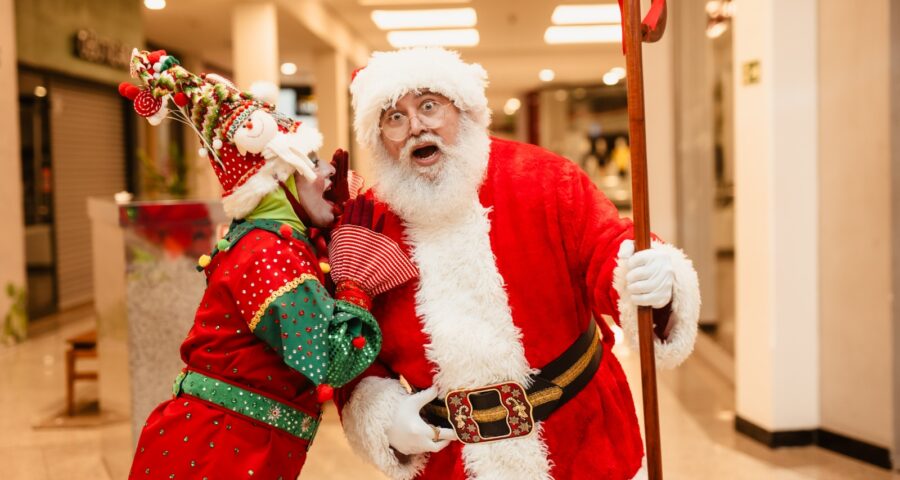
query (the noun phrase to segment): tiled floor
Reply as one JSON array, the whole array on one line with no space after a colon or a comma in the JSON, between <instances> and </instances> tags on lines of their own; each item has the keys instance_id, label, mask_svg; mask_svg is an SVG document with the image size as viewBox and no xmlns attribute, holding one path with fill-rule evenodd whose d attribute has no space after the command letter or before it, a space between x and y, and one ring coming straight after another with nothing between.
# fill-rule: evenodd
<instances>
[{"instance_id":1,"label":"tiled floor","mask_svg":"<svg viewBox=\"0 0 900 480\"><path fill-rule=\"evenodd\" d=\"M877 480L900 479L898 475L813 447L771 450L735 433L733 429L733 393L729 385L697 356L676 371L662 373L660 394L666 479L720 479L833 480L856 479ZM78 320L50 329L18 346L0 348L0 461L0 478L7 480L53 480L108 479L100 451L101 431L97 428L34 429L33 425L44 422L63 408L63 350L65 337L90 328L90 320ZM329 412L329 420L323 425L301 479L378 479L384 479L350 453L337 422L335 412ZM638 395L639 369L635 355L619 352ZM82 399L96 398L96 388L88 383L76 389ZM127 422L119 422L102 428L127 429Z\"/></svg>"}]
</instances>

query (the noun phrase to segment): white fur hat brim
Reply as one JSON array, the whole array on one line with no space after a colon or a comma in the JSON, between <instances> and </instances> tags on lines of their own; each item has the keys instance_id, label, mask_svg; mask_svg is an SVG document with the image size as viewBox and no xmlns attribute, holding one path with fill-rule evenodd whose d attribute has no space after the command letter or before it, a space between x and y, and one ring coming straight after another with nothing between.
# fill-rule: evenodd
<instances>
[{"instance_id":1,"label":"white fur hat brim","mask_svg":"<svg viewBox=\"0 0 900 480\"><path fill-rule=\"evenodd\" d=\"M383 111L397 102L401 97L410 92L426 90L443 95L449 99L462 111L467 113L478 124L488 128L492 112L488 109L485 91L487 84L487 73L481 65L464 63L457 52L437 47L417 47L387 52L374 52L367 65L357 73L350 86L354 116L354 127L360 142L370 147L377 146L380 136L380 119Z\"/></svg>"}]
</instances>

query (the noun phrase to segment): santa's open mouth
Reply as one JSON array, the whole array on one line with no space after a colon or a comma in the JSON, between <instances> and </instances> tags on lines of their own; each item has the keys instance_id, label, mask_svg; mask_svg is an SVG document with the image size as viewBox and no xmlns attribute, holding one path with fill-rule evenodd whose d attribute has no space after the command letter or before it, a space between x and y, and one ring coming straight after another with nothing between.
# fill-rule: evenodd
<instances>
[{"instance_id":1,"label":"santa's open mouth","mask_svg":"<svg viewBox=\"0 0 900 480\"><path fill-rule=\"evenodd\" d=\"M421 166L429 166L437 162L440 157L440 150L435 144L426 144L415 148L412 152L412 160L417 164Z\"/></svg>"}]
</instances>

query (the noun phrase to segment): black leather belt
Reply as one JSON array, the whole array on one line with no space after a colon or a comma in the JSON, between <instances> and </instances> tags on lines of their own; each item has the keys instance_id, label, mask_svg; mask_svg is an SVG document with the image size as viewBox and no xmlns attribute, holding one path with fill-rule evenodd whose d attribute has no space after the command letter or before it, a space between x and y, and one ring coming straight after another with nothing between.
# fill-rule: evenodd
<instances>
[{"instance_id":1,"label":"black leather belt","mask_svg":"<svg viewBox=\"0 0 900 480\"><path fill-rule=\"evenodd\" d=\"M435 400L424 407L420 412L424 419L433 425L454 429L462 443L480 443L529 435L533 432L535 423L547 419L552 413L582 390L590 381L599 367L603 353L599 330L593 319L587 330L562 354L543 368L539 373L531 376L531 386L527 389L517 382L508 382L476 388L450 391L444 400Z\"/></svg>"}]
</instances>

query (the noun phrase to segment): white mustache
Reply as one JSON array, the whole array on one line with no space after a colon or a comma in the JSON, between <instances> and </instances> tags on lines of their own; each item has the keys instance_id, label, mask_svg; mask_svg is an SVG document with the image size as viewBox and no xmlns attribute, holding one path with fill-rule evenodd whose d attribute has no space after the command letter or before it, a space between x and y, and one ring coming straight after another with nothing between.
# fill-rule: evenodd
<instances>
[{"instance_id":1,"label":"white mustache","mask_svg":"<svg viewBox=\"0 0 900 480\"><path fill-rule=\"evenodd\" d=\"M415 137L410 137L404 145L400 152L400 159L404 162L408 162L411 158L412 152L417 145L429 142L434 143L441 151L445 151L445 146L441 137L433 133L427 132Z\"/></svg>"}]
</instances>

